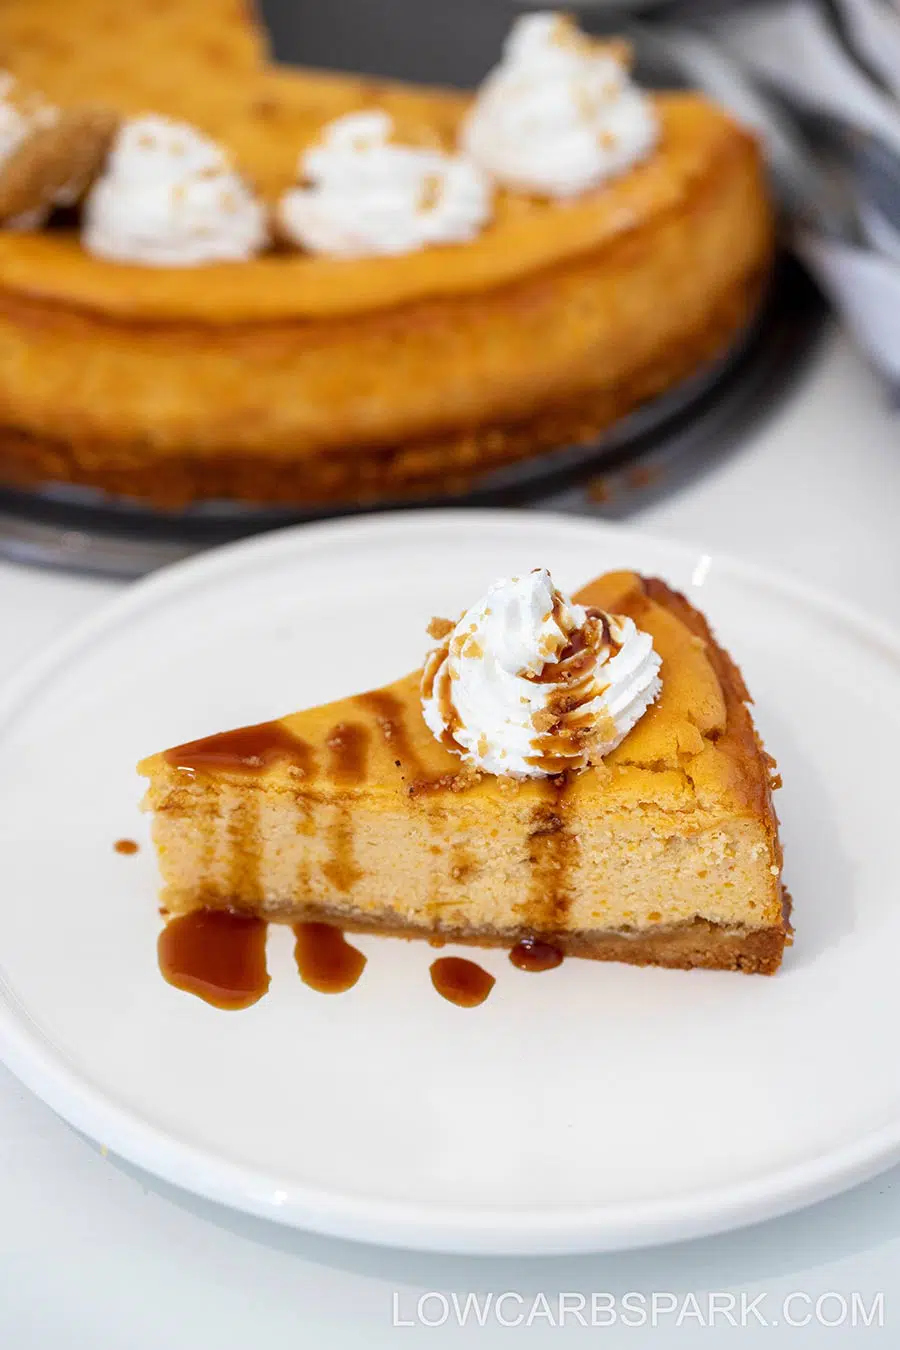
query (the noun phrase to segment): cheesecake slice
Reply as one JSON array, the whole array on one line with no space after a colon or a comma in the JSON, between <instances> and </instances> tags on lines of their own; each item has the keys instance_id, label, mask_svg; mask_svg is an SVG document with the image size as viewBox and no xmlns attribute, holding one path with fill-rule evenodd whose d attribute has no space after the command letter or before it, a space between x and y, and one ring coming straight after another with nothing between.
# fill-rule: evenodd
<instances>
[{"instance_id":1,"label":"cheesecake slice","mask_svg":"<svg viewBox=\"0 0 900 1350\"><path fill-rule=\"evenodd\" d=\"M623 572L602 576L575 597L580 604L633 619L661 659L662 692L620 744L597 763L538 779L475 771L424 722L420 671L382 689L180 746L146 759L138 768L151 781L145 804L154 814L154 834L163 880L162 903L170 915L221 908L283 922L322 921L353 930L508 947L534 939L570 955L683 968L700 967L771 973L778 968L790 930L781 880L781 855L770 791L779 781L754 729L742 676L695 608L661 581Z\"/></svg>"}]
</instances>

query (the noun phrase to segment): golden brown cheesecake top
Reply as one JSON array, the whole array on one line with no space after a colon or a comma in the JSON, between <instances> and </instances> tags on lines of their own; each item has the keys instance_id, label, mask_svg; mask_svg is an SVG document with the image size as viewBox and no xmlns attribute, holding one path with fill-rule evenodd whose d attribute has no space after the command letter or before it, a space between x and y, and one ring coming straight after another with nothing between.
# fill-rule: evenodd
<instances>
[{"instance_id":1,"label":"golden brown cheesecake top","mask_svg":"<svg viewBox=\"0 0 900 1350\"><path fill-rule=\"evenodd\" d=\"M72 233L0 234L0 287L11 295L138 320L259 321L352 314L434 297L479 293L605 246L639 224L678 209L691 187L742 136L727 116L697 94L658 94L661 137L659 150L619 179L570 202L556 203L505 193L499 193L494 221L474 241L400 256L348 261L285 251L244 262L191 269L163 269L107 263L88 254ZM468 99L460 93L301 70L282 70L263 64L260 44L231 0L201 0L122 7L107 0L82 0L76 26L59 0L5 0L0 9L0 50L12 71L65 108L90 100L127 114L153 111L189 120L224 144L270 202L295 180L298 154L331 118L350 111L380 106L391 113L400 131L452 142Z\"/></svg>"},{"instance_id":2,"label":"golden brown cheesecake top","mask_svg":"<svg viewBox=\"0 0 900 1350\"><path fill-rule=\"evenodd\" d=\"M0 234L0 285L8 291L128 318L165 320L185 317L212 322L314 318L361 312L438 296L473 293L501 285L611 243L638 223L676 209L693 183L732 142L737 132L728 118L699 95L658 95L663 134L660 150L622 178L572 202L553 203L501 193L494 220L477 238L467 243L391 257L346 260L298 253L275 253L236 264L221 264L192 269L169 269L107 263L85 252L74 233ZM279 189L293 181L293 165L286 165Z\"/></svg>"},{"instance_id":3,"label":"golden brown cheesecake top","mask_svg":"<svg viewBox=\"0 0 900 1350\"><path fill-rule=\"evenodd\" d=\"M714 645L694 610L663 583L624 572L606 574L575 596L580 603L627 615L651 635L662 662L662 694L604 764L573 775L566 786L567 804L599 812L637 807L644 801L666 810L719 809L765 815L769 790L768 771L745 705L747 694L738 670ZM173 789L198 777L255 778L264 775L267 785L314 796L363 793L385 803L426 797L433 807L437 796L464 795L468 804L502 809L512 791L519 801L539 803L546 795L546 783L476 774L464 769L458 758L435 739L421 716L419 671L386 688L179 747L144 761L139 770L146 775L165 776Z\"/></svg>"}]
</instances>

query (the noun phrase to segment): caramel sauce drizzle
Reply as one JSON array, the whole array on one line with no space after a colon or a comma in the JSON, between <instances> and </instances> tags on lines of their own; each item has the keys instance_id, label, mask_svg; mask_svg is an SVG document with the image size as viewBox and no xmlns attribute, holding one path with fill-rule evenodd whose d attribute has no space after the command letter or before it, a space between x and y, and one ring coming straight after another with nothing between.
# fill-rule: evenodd
<instances>
[{"instance_id":1,"label":"caramel sauce drizzle","mask_svg":"<svg viewBox=\"0 0 900 1350\"><path fill-rule=\"evenodd\" d=\"M158 958L160 970L167 982L217 1007L232 1010L247 1008L264 996L270 986L266 963L267 924L258 918L239 915L225 910L200 910L170 919L158 938Z\"/></svg>"},{"instance_id":2,"label":"caramel sauce drizzle","mask_svg":"<svg viewBox=\"0 0 900 1350\"><path fill-rule=\"evenodd\" d=\"M235 803L227 818L226 827L229 837L229 870L227 895L241 898L247 905L259 903L262 899L262 857L260 824L261 794L254 792Z\"/></svg>"},{"instance_id":3,"label":"caramel sauce drizzle","mask_svg":"<svg viewBox=\"0 0 900 1350\"><path fill-rule=\"evenodd\" d=\"M115 852L121 855L135 855L139 850L139 845L135 840L127 838L120 838L113 845Z\"/></svg>"},{"instance_id":4,"label":"caramel sauce drizzle","mask_svg":"<svg viewBox=\"0 0 900 1350\"><path fill-rule=\"evenodd\" d=\"M227 731L171 748L162 757L172 767L189 774L218 771L252 774L261 773L279 761L287 761L299 769L308 780L316 776L316 767L312 748L302 738L295 736L283 722L277 720Z\"/></svg>"},{"instance_id":5,"label":"caramel sauce drizzle","mask_svg":"<svg viewBox=\"0 0 900 1350\"><path fill-rule=\"evenodd\" d=\"M328 774L335 784L351 787L366 781L368 769L368 757L371 738L369 728L360 723L338 723L325 738L329 754ZM346 894L361 878L362 874L355 862L353 818L350 801L338 800L335 804L335 817L329 829L330 857L322 869L326 878L336 890Z\"/></svg>"},{"instance_id":6,"label":"caramel sauce drizzle","mask_svg":"<svg viewBox=\"0 0 900 1350\"><path fill-rule=\"evenodd\" d=\"M439 958L431 964L430 973L433 986L438 993L449 1002L462 1007L475 1007L483 1003L489 995L495 984L495 978L473 961L453 956Z\"/></svg>"},{"instance_id":7,"label":"caramel sauce drizzle","mask_svg":"<svg viewBox=\"0 0 900 1350\"><path fill-rule=\"evenodd\" d=\"M343 930L327 923L307 922L294 925L295 944L294 953L298 971L304 983L319 992L329 994L344 993L357 983L367 962L363 953L346 941Z\"/></svg>"},{"instance_id":8,"label":"caramel sauce drizzle","mask_svg":"<svg viewBox=\"0 0 900 1350\"><path fill-rule=\"evenodd\" d=\"M525 758L527 763L540 767L553 776L583 766L586 761L591 740L599 735L610 740L615 729L610 718L608 727L598 728L596 716L578 712L584 704L606 691L594 687L596 672L594 646L607 647L610 661L621 651L621 644L613 637L608 614L596 608L587 610L587 623L584 629L565 628L560 598L554 595L553 616L566 635L567 642L555 661L546 663L539 674L531 678L536 682L556 686L548 699L546 712L551 724L545 729L539 730L533 741L535 753ZM599 642L594 642L591 627L599 628Z\"/></svg>"},{"instance_id":9,"label":"caramel sauce drizzle","mask_svg":"<svg viewBox=\"0 0 900 1350\"><path fill-rule=\"evenodd\" d=\"M338 891L344 894L350 891L363 877L363 873L356 864L354 850L354 838L351 817L346 807L339 805L334 820L329 828L328 834L330 849L330 857L322 865L322 872L328 882Z\"/></svg>"},{"instance_id":10,"label":"caramel sauce drizzle","mask_svg":"<svg viewBox=\"0 0 900 1350\"><path fill-rule=\"evenodd\" d=\"M518 944L509 958L523 969L550 969L563 959L552 941L555 934L566 932L571 901L568 876L580 849L567 818L570 792L579 757L597 731L595 719L577 711L584 700L584 684L594 679L591 633L570 630L567 645L552 666L545 667L540 676L560 685L547 710L559 720L535 740L540 752L530 761L550 771L551 776L542 781L543 799L533 812L530 851L532 872L531 891L524 909L524 924L536 934ZM621 651L621 644L614 638L608 614L595 606L587 609L588 622L599 626L599 645L608 647L610 661ZM554 615L561 624L561 602L554 596ZM546 965L526 964L537 960L550 962Z\"/></svg>"},{"instance_id":11,"label":"caramel sauce drizzle","mask_svg":"<svg viewBox=\"0 0 900 1350\"><path fill-rule=\"evenodd\" d=\"M402 769L410 778L419 779L425 776L425 767L420 756L412 743L406 723L404 705L396 696L385 690L376 690L358 696L353 702L366 710L374 717L385 743Z\"/></svg>"},{"instance_id":12,"label":"caramel sauce drizzle","mask_svg":"<svg viewBox=\"0 0 900 1350\"><path fill-rule=\"evenodd\" d=\"M165 752L164 760L180 772L191 775L215 772L231 772L251 777L260 776L277 763L286 762L303 776L306 782L315 781L317 767L312 747L280 721L276 720L223 732L175 747ZM223 824L229 838L230 873L228 884L230 895L243 897L249 903L256 903L262 898L260 812L262 802L261 793L252 792L237 804ZM211 857L216 845L216 820L212 817L205 842L207 854Z\"/></svg>"},{"instance_id":13,"label":"caramel sauce drizzle","mask_svg":"<svg viewBox=\"0 0 900 1350\"><path fill-rule=\"evenodd\" d=\"M578 845L567 823L567 803L572 779L569 773L542 780L541 786L544 799L534 809L529 840L531 871L531 887L523 911L523 922L540 940L551 944L555 934L566 931L571 900L567 874L577 854Z\"/></svg>"},{"instance_id":14,"label":"caramel sauce drizzle","mask_svg":"<svg viewBox=\"0 0 900 1350\"><path fill-rule=\"evenodd\" d=\"M204 909L170 918L157 939L159 969L168 983L220 1009L235 1010L251 1007L267 993L270 982L266 960L267 923L261 919L229 911ZM346 940L343 930L329 923L305 922L294 925L296 965L301 978L310 988L327 995L345 992L357 984L368 962L364 954ZM430 978L437 993L457 1006L474 1007L484 1002L495 985L495 978L473 961L457 957L437 958L430 967ZM529 965L521 964L522 969L549 969L553 963L547 954L554 949L535 943L530 950L526 939L521 948L531 952Z\"/></svg>"},{"instance_id":15,"label":"caramel sauce drizzle","mask_svg":"<svg viewBox=\"0 0 900 1350\"><path fill-rule=\"evenodd\" d=\"M452 879L460 885L465 885L471 878L477 870L477 864L471 852L462 845L457 845L452 849L450 872Z\"/></svg>"},{"instance_id":16,"label":"caramel sauce drizzle","mask_svg":"<svg viewBox=\"0 0 900 1350\"><path fill-rule=\"evenodd\" d=\"M464 753L464 748L457 735L462 723L453 698L451 669L448 664L443 664L439 675L437 690L438 704L443 726L441 741L446 748L456 753Z\"/></svg>"},{"instance_id":17,"label":"caramel sauce drizzle","mask_svg":"<svg viewBox=\"0 0 900 1350\"><path fill-rule=\"evenodd\" d=\"M525 937L509 951L509 960L518 969L529 972L538 973L557 968L564 960L563 952L559 948L536 937Z\"/></svg>"},{"instance_id":18,"label":"caramel sauce drizzle","mask_svg":"<svg viewBox=\"0 0 900 1350\"><path fill-rule=\"evenodd\" d=\"M421 692L424 699L429 700L437 694L438 707L443 725L440 742L446 749L456 754L466 753L456 734L462 724L453 699L451 674L447 659L453 634L449 634L445 640L429 654L424 667Z\"/></svg>"},{"instance_id":19,"label":"caramel sauce drizzle","mask_svg":"<svg viewBox=\"0 0 900 1350\"><path fill-rule=\"evenodd\" d=\"M328 775L336 785L355 786L365 781L367 776L370 735L369 729L361 723L337 723L326 736L326 744L329 754Z\"/></svg>"},{"instance_id":20,"label":"caramel sauce drizzle","mask_svg":"<svg viewBox=\"0 0 900 1350\"><path fill-rule=\"evenodd\" d=\"M267 922L225 910L199 910L170 919L158 938L158 959L161 972L168 983L219 1008L233 1010L247 1008L264 996L270 986L266 960ZM295 925L295 957L299 973L306 984L322 993L342 993L357 983L367 962L364 955L345 940L342 930L322 922Z\"/></svg>"},{"instance_id":21,"label":"caramel sauce drizzle","mask_svg":"<svg viewBox=\"0 0 900 1350\"><path fill-rule=\"evenodd\" d=\"M267 922L227 910L200 910L170 918L158 938L158 966L167 983L216 1007L232 1011L249 1007L266 995L270 982L266 960ZM294 954L299 976L311 988L326 995L345 992L357 984L368 962L364 954L351 944L340 927L320 922L302 922L293 926L295 941ZM455 956L436 959L429 968L433 987L444 998L460 1007L475 1007L484 1002L494 988L495 978L473 961ZM560 949L536 937L525 937L509 952L509 962L522 971L541 972L558 967L564 959ZM430 945L440 947L444 940L434 936Z\"/></svg>"}]
</instances>

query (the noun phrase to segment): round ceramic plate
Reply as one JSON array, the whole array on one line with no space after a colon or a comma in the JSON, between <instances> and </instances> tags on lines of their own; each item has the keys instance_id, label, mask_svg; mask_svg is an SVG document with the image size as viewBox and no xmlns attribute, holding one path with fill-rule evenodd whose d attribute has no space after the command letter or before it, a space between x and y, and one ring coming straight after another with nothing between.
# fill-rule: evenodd
<instances>
[{"instance_id":1,"label":"round ceramic plate","mask_svg":"<svg viewBox=\"0 0 900 1350\"><path fill-rule=\"evenodd\" d=\"M117 1154L184 1188L280 1222L371 1241L456 1251L533 1253L618 1248L717 1231L779 1213L835 1192L900 1158L900 1067L891 1036L900 1019L895 767L900 761L900 641L850 609L744 565L611 527L551 516L446 511L370 518L272 534L180 565L133 588L31 666L0 698L0 1058L63 1117ZM701 606L746 673L762 734L779 761L785 784L778 801L798 937L777 977L651 970L573 960L539 977L514 970L501 951L479 955L498 983L483 1007L465 1010L439 999L430 981L427 944L361 937L369 961L362 980L344 996L317 995L297 978L289 930L269 932L270 994L246 1012L221 1012L165 984L156 968L157 876L134 761L157 748L382 684L420 662L431 615L461 610L497 575L545 564L570 589L605 570L628 567L663 576ZM120 835L142 841L136 857L113 852Z\"/></svg>"}]
</instances>

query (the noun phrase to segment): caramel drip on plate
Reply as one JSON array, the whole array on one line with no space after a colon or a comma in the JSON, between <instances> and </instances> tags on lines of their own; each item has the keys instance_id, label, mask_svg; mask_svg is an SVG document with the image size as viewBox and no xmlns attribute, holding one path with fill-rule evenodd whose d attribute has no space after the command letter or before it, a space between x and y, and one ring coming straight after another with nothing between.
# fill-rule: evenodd
<instances>
[{"instance_id":1,"label":"caramel drip on plate","mask_svg":"<svg viewBox=\"0 0 900 1350\"><path fill-rule=\"evenodd\" d=\"M556 968L563 962L564 956L558 947L533 937L526 937L514 946L509 953L509 960L518 969L529 972L537 973Z\"/></svg>"},{"instance_id":2,"label":"caramel drip on plate","mask_svg":"<svg viewBox=\"0 0 900 1350\"><path fill-rule=\"evenodd\" d=\"M160 970L166 980L175 987L192 994L217 1007L225 1009L243 1009L258 1001L268 991L269 979L266 964L266 922L226 911L201 910L171 918L158 938L158 957Z\"/></svg>"},{"instance_id":3,"label":"caramel drip on plate","mask_svg":"<svg viewBox=\"0 0 900 1350\"><path fill-rule=\"evenodd\" d=\"M235 1010L250 1007L267 993L270 982L266 961L267 922L227 910L199 910L170 918L160 934L157 945L159 970L168 983L220 1009ZM332 994L345 992L357 984L368 961L364 954L347 941L341 928L323 922L305 922L294 925L296 966L303 982L318 992ZM473 961L457 957L441 957L432 962L429 973L434 989L446 1000L462 1008L482 1005L494 988L495 978ZM543 943L532 944L528 965L510 957L522 969L549 969L563 958ZM527 939L519 948L528 952Z\"/></svg>"},{"instance_id":4,"label":"caramel drip on plate","mask_svg":"<svg viewBox=\"0 0 900 1350\"><path fill-rule=\"evenodd\" d=\"M462 1007L474 1007L484 1003L495 983L494 977L475 963L467 959L455 957L442 957L434 961L430 968L430 975L435 990L448 1001Z\"/></svg>"},{"instance_id":5,"label":"caramel drip on plate","mask_svg":"<svg viewBox=\"0 0 900 1350\"><path fill-rule=\"evenodd\" d=\"M300 770L307 779L315 778L316 768L312 749L303 739L294 735L285 724L279 721L272 721L220 733L172 748L165 752L163 758L170 766L188 774L219 771L252 774L263 772L278 761L287 761Z\"/></svg>"},{"instance_id":6,"label":"caramel drip on plate","mask_svg":"<svg viewBox=\"0 0 900 1350\"><path fill-rule=\"evenodd\" d=\"M298 971L304 983L321 993L334 994L347 991L357 983L368 959L356 948L347 942L341 929L326 923L307 922L295 924L293 931L296 939L294 953Z\"/></svg>"},{"instance_id":7,"label":"caramel drip on plate","mask_svg":"<svg viewBox=\"0 0 900 1350\"><path fill-rule=\"evenodd\" d=\"M139 850L139 845L134 839L123 838L117 840L114 844L114 851L122 855L135 855Z\"/></svg>"}]
</instances>

